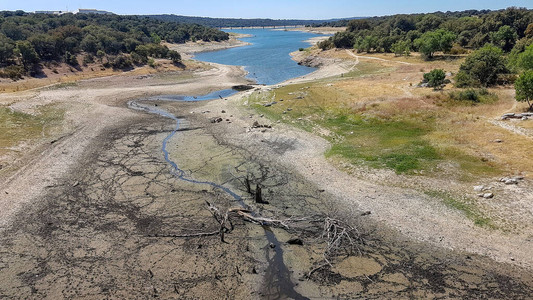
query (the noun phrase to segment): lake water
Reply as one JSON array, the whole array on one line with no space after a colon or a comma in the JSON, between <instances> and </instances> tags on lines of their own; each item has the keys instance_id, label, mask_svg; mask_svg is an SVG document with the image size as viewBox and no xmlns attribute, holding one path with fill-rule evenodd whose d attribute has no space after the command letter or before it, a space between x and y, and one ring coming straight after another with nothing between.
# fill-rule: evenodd
<instances>
[{"instance_id":1,"label":"lake water","mask_svg":"<svg viewBox=\"0 0 533 300\"><path fill-rule=\"evenodd\" d=\"M241 30L229 30L232 32L252 35L252 37L240 39L253 44L247 46L232 48L218 51L199 53L195 55L195 59L202 61L231 65L244 66L249 73L247 77L256 81L257 83L270 85L279 83L289 79L305 75L314 71L316 69L299 65L290 57L290 53L296 51L300 48L306 48L311 45L304 41L321 35L306 32L278 30L256 29L243 29Z\"/></svg>"}]
</instances>

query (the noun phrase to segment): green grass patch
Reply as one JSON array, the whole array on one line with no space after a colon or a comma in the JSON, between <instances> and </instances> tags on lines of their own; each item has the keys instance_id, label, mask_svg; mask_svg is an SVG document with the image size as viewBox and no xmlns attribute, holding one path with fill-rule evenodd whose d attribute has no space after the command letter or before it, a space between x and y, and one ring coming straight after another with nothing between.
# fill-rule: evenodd
<instances>
[{"instance_id":1,"label":"green grass patch","mask_svg":"<svg viewBox=\"0 0 533 300\"><path fill-rule=\"evenodd\" d=\"M49 136L57 126L61 125L64 117L64 110L60 109L53 105L47 105L39 108L36 115L28 114L11 110L9 107L4 106L0 106L0 144L2 147L0 153L4 151L7 148L15 146L21 142Z\"/></svg>"},{"instance_id":2,"label":"green grass patch","mask_svg":"<svg viewBox=\"0 0 533 300\"><path fill-rule=\"evenodd\" d=\"M486 217L480 211L474 204L469 202L465 199L460 200L454 197L450 194L445 192L431 190L433 191L425 191L426 195L442 200L445 205L451 208L456 209L464 213L467 218L473 221L476 226L478 226L493 229L497 229L497 227L490 218Z\"/></svg>"},{"instance_id":3,"label":"green grass patch","mask_svg":"<svg viewBox=\"0 0 533 300\"><path fill-rule=\"evenodd\" d=\"M327 157L339 156L347 159L356 164L363 162L373 167L394 169L397 173L412 173L413 171L425 169L435 164L440 157L436 150L428 142L424 140L424 136L430 129L431 124L425 124L421 126L406 121L396 120L383 120L376 118L363 117L356 115L339 115L326 119L321 125L333 131L344 138L340 141L330 140L333 144L331 149L325 153Z\"/></svg>"}]
</instances>

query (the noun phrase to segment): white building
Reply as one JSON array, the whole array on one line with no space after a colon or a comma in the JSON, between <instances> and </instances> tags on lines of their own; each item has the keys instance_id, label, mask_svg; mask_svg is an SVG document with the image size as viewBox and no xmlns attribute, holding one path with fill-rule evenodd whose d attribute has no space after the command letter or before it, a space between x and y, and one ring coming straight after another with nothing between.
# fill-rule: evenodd
<instances>
[{"instance_id":1,"label":"white building","mask_svg":"<svg viewBox=\"0 0 533 300\"><path fill-rule=\"evenodd\" d=\"M67 11L36 11L33 13L38 14L46 14L59 15L67 13Z\"/></svg>"},{"instance_id":2,"label":"white building","mask_svg":"<svg viewBox=\"0 0 533 300\"><path fill-rule=\"evenodd\" d=\"M113 15L114 13L102 10L92 9L79 9L74 13L77 14L100 14L109 15Z\"/></svg>"}]
</instances>

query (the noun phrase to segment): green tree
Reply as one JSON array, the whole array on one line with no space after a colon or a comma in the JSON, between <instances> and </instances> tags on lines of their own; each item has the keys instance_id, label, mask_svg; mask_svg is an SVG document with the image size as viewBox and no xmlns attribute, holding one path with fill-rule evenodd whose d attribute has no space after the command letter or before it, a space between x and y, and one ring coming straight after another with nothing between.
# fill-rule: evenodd
<instances>
[{"instance_id":1,"label":"green tree","mask_svg":"<svg viewBox=\"0 0 533 300\"><path fill-rule=\"evenodd\" d=\"M499 75L508 72L505 63L504 57L501 49L491 44L487 44L482 48L475 51L467 57L464 63L460 67L460 71L456 80L459 87L464 83L468 82L467 85L476 84L474 85L490 86L496 84Z\"/></svg>"},{"instance_id":2,"label":"green tree","mask_svg":"<svg viewBox=\"0 0 533 300\"><path fill-rule=\"evenodd\" d=\"M93 35L91 34L87 34L83 39L80 44L80 46L82 50L92 54L96 54L96 53L99 49L99 44L97 38Z\"/></svg>"},{"instance_id":3,"label":"green tree","mask_svg":"<svg viewBox=\"0 0 533 300\"><path fill-rule=\"evenodd\" d=\"M427 73L426 72L423 76L425 82L426 81L427 82L429 87L439 88L443 85L446 77L444 70L440 69L435 69Z\"/></svg>"},{"instance_id":4,"label":"green tree","mask_svg":"<svg viewBox=\"0 0 533 300\"><path fill-rule=\"evenodd\" d=\"M169 51L168 52L168 56L172 61L175 64L181 63L181 56L177 51L171 50Z\"/></svg>"},{"instance_id":5,"label":"green tree","mask_svg":"<svg viewBox=\"0 0 533 300\"><path fill-rule=\"evenodd\" d=\"M529 106L528 110L533 112L533 70L528 70L521 75L516 81L515 84L516 96L516 100L520 102L527 102Z\"/></svg>"},{"instance_id":6,"label":"green tree","mask_svg":"<svg viewBox=\"0 0 533 300\"><path fill-rule=\"evenodd\" d=\"M518 35L515 30L511 27L507 25L503 26L501 26L497 32L495 32L491 33L491 39L494 44L499 46L501 48L506 52L509 52L514 46L518 37Z\"/></svg>"},{"instance_id":7,"label":"green tree","mask_svg":"<svg viewBox=\"0 0 533 300\"><path fill-rule=\"evenodd\" d=\"M13 52L15 47L12 40L8 38L2 34L0 34L0 63L4 63L11 59L13 56L14 52Z\"/></svg>"},{"instance_id":8,"label":"green tree","mask_svg":"<svg viewBox=\"0 0 533 300\"><path fill-rule=\"evenodd\" d=\"M525 49L525 51L519 54L517 63L519 68L527 70L533 70L533 44L532 44Z\"/></svg>"},{"instance_id":9,"label":"green tree","mask_svg":"<svg viewBox=\"0 0 533 300\"><path fill-rule=\"evenodd\" d=\"M391 49L395 54L397 56L403 56L401 55L409 56L410 54L410 47L409 42L405 41L399 41L393 44L392 43Z\"/></svg>"},{"instance_id":10,"label":"green tree","mask_svg":"<svg viewBox=\"0 0 533 300\"><path fill-rule=\"evenodd\" d=\"M17 45L16 50L17 48L18 53L20 53L21 61L23 65L27 70L37 63L39 63L40 59L37 53L32 45L29 41L18 41L16 45Z\"/></svg>"},{"instance_id":11,"label":"green tree","mask_svg":"<svg viewBox=\"0 0 533 300\"><path fill-rule=\"evenodd\" d=\"M425 58L429 59L433 57L435 52L439 51L448 52L452 47L455 39L455 35L451 32L441 29L438 30L424 33L422 36L414 41L415 45L419 51Z\"/></svg>"}]
</instances>

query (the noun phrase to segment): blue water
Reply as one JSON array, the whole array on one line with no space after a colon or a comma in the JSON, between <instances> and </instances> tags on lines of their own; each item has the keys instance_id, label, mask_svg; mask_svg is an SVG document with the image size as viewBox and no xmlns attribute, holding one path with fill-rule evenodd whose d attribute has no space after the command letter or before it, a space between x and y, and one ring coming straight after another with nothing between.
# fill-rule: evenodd
<instances>
[{"instance_id":1,"label":"blue water","mask_svg":"<svg viewBox=\"0 0 533 300\"><path fill-rule=\"evenodd\" d=\"M165 95L155 96L149 98L146 100L152 100L173 101L184 101L188 102L201 101L217 99L228 97L232 95L237 93L238 91L231 89L224 89L226 90L221 90L213 92L208 94L196 96L169 95Z\"/></svg>"},{"instance_id":2,"label":"blue water","mask_svg":"<svg viewBox=\"0 0 533 300\"><path fill-rule=\"evenodd\" d=\"M231 30L231 32L253 35L252 37L240 39L246 42L252 43L252 45L227 49L218 51L199 53L195 55L195 59L202 61L231 65L244 66L249 73L248 78L255 80L259 84L276 84L292 78L303 76L314 71L314 68L299 65L290 57L290 53L296 51L300 48L306 48L310 46L305 40L321 35L306 32L275 30L257 29L244 29L242 30Z\"/></svg>"}]
</instances>

